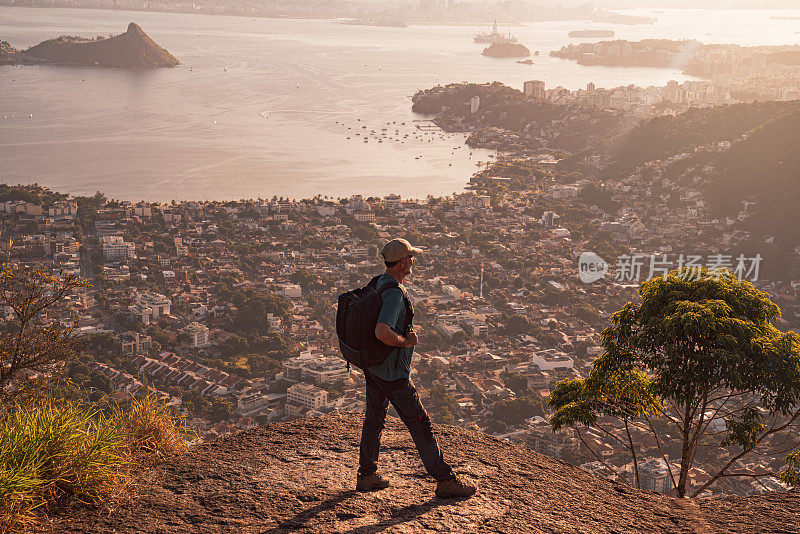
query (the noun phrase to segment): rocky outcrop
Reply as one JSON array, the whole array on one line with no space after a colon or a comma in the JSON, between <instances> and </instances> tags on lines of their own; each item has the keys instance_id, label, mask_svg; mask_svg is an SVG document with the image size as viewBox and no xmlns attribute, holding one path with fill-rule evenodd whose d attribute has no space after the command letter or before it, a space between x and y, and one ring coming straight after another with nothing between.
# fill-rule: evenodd
<instances>
[{"instance_id":1,"label":"rocky outcrop","mask_svg":"<svg viewBox=\"0 0 800 534\"><path fill-rule=\"evenodd\" d=\"M42 60L48 64L112 67L137 68L145 68L175 66L181 64L175 57L157 44L136 24L131 21L125 33L105 39L88 39L77 37L63 36L45 41L24 51L24 55Z\"/></svg>"},{"instance_id":2,"label":"rocky outcrop","mask_svg":"<svg viewBox=\"0 0 800 534\"><path fill-rule=\"evenodd\" d=\"M601 479L577 468L516 445L476 432L448 426L435 427L447 458L462 476L479 484L479 493L467 500L439 500L433 495L434 483L425 474L405 427L396 419L389 418L383 435L380 465L393 482L389 489L368 493L353 492L362 415L336 414L325 417L268 425L203 444L184 457L142 472L132 489L131 498L109 510L85 510L69 517L54 518L39 525L40 532L86 534L97 532L146 533L212 532L217 533L341 532L354 533L385 532L415 532L652 533L760 533L797 532L800 527L800 492L794 491L751 498L731 498L708 500L679 500Z\"/></svg>"},{"instance_id":3,"label":"rocky outcrop","mask_svg":"<svg viewBox=\"0 0 800 534\"><path fill-rule=\"evenodd\" d=\"M503 58L530 57L530 50L525 46L521 44L509 43L494 43L484 49L482 54L486 56Z\"/></svg>"},{"instance_id":4,"label":"rocky outcrop","mask_svg":"<svg viewBox=\"0 0 800 534\"><path fill-rule=\"evenodd\" d=\"M8 42L4 41L0 41L0 64L11 63L19 52L19 51L12 47Z\"/></svg>"},{"instance_id":5,"label":"rocky outcrop","mask_svg":"<svg viewBox=\"0 0 800 534\"><path fill-rule=\"evenodd\" d=\"M29 64L43 63L44 61L40 59L25 55L5 41L0 41L0 65Z\"/></svg>"}]
</instances>

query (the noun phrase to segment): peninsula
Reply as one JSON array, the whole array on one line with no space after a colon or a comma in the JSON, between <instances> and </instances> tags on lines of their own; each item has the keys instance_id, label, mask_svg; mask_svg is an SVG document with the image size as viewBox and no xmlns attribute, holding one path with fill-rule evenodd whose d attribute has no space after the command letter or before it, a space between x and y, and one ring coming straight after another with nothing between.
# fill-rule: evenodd
<instances>
[{"instance_id":1,"label":"peninsula","mask_svg":"<svg viewBox=\"0 0 800 534\"><path fill-rule=\"evenodd\" d=\"M6 43L0 56L0 63L9 64L30 64L41 63L57 65L90 66L132 68L150 68L176 66L180 64L179 60L152 40L136 23L131 22L125 33L109 38L97 38L91 39L73 36L62 36L45 41L23 51L18 51Z\"/></svg>"}]
</instances>

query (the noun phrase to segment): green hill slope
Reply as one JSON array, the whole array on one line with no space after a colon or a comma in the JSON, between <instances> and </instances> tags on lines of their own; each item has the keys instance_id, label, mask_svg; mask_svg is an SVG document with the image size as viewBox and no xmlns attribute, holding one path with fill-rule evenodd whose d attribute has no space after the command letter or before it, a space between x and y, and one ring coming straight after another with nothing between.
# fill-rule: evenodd
<instances>
[{"instance_id":1,"label":"green hill slope","mask_svg":"<svg viewBox=\"0 0 800 534\"><path fill-rule=\"evenodd\" d=\"M710 144L725 140L733 141L753 129L775 118L800 110L800 101L782 102L770 102L748 103L707 108L693 108L676 117L664 116L654 118L640 124L634 128L626 135L615 141L610 150L614 163L605 170L605 176L615 176L631 172L639 165L648 161L663 159L674 154L692 150L696 146Z\"/></svg>"}]
</instances>

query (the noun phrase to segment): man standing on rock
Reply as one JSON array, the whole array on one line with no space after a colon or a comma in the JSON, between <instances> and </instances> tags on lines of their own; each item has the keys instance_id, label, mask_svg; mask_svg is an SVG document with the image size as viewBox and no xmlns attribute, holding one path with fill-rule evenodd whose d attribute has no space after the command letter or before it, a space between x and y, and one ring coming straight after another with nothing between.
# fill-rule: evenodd
<instances>
[{"instance_id":1,"label":"man standing on rock","mask_svg":"<svg viewBox=\"0 0 800 534\"><path fill-rule=\"evenodd\" d=\"M420 402L416 389L410 379L411 364L414 347L417 343L417 335L406 321L407 311L412 312L411 303L402 284L405 277L411 274L415 256L421 254L421 249L412 247L406 239L393 239L384 246L381 253L386 266L386 272L378 279L376 289L380 290L386 284L394 285L382 293L382 305L375 329L375 336L385 344L396 347L381 364L364 370L366 384L366 409L360 444L360 466L357 478L357 491L367 491L389 487L389 480L377 472L377 463L381 436L389 403L393 406L409 430L426 470L437 482L436 495L443 498L454 497L468 497L475 493L476 487L458 479L444 459L432 430L430 419Z\"/></svg>"}]
</instances>

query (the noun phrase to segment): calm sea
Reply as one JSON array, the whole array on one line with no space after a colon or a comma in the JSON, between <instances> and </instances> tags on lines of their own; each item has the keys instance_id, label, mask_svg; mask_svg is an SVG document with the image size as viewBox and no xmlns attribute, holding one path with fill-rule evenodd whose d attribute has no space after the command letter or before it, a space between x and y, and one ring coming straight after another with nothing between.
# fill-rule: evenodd
<instances>
[{"instance_id":1,"label":"calm sea","mask_svg":"<svg viewBox=\"0 0 800 534\"><path fill-rule=\"evenodd\" d=\"M800 16L800 11L746 11L638 10L629 12L658 17L657 24L633 26L591 23L584 21L535 23L511 30L529 49L541 51L533 66L484 57L471 36L482 28L421 26L405 28L356 27L321 21L68 9L0 8L0 38L21 49L61 34L90 36L123 32L130 21L138 22L149 35L183 62L180 68L141 71L66 67L0 66L0 180L10 183L37 182L74 195L101 192L125 200L230 199L280 196L299 198L317 195L386 194L394 191L406 197L447 194L461 190L480 162L489 160L490 151L470 150L463 144L464 136L419 132L412 121L426 118L411 114L411 97L416 90L441 83L500 81L520 89L524 80L537 79L575 89L591 81L602 88L626 84L655 85L688 78L671 69L586 67L547 56L548 52L570 42L568 30L601 27L615 30L618 38L696 38L706 42L738 42L742 44L787 44L799 41L800 22L770 19L771 15Z\"/></svg>"}]
</instances>

